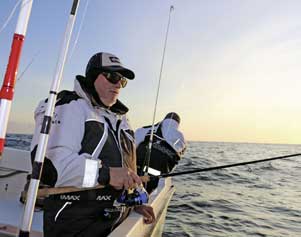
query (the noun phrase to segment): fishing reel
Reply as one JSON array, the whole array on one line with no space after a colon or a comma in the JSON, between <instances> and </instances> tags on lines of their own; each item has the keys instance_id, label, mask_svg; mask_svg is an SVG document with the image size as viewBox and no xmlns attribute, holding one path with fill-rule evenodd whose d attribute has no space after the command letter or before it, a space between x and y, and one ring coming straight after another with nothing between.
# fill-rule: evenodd
<instances>
[{"instance_id":1,"label":"fishing reel","mask_svg":"<svg viewBox=\"0 0 301 237\"><path fill-rule=\"evenodd\" d=\"M124 205L130 207L141 205L148 203L149 197L147 192L144 188L143 186L139 186L138 188L130 190L125 190L121 196L117 199L117 203L120 205Z\"/></svg>"}]
</instances>

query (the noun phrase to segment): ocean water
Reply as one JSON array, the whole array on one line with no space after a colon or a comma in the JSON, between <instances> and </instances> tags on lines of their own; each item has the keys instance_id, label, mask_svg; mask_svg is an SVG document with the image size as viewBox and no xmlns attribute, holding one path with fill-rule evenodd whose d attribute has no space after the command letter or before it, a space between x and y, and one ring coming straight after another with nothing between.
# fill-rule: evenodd
<instances>
[{"instance_id":1,"label":"ocean water","mask_svg":"<svg viewBox=\"0 0 301 237\"><path fill-rule=\"evenodd\" d=\"M182 176L174 177L176 191L169 207L163 236L201 236L216 237L227 236L235 237L252 236L285 237L290 236L294 237L301 236L301 157L286 159L232 168ZM190 142L184 158L175 171L183 171L198 167L208 167L279 156L301 152L301 145L283 145L261 144L201 142Z\"/></svg>"},{"instance_id":2,"label":"ocean water","mask_svg":"<svg viewBox=\"0 0 301 237\"><path fill-rule=\"evenodd\" d=\"M163 237L178 236L230 237L259 236L276 237L301 236L301 156L280 160L207 172L178 176L173 178L176 191L168 209ZM199 168L203 168L235 163L239 162L297 153L301 153L301 145L285 145L238 143L196 142L189 142L184 157L174 172ZM29 150L31 136L9 134L5 145L12 147Z\"/></svg>"}]
</instances>

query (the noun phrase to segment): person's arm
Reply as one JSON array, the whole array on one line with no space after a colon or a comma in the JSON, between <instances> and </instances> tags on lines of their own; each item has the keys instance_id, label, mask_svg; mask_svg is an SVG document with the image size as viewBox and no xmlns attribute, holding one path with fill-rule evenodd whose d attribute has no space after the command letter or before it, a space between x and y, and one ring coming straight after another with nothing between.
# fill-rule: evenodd
<instances>
[{"instance_id":1,"label":"person's arm","mask_svg":"<svg viewBox=\"0 0 301 237\"><path fill-rule=\"evenodd\" d=\"M179 124L175 121L171 119L165 119L162 123L162 133L163 137L168 144L180 155L182 155L184 152L186 148L186 142L183 133L178 130Z\"/></svg>"},{"instance_id":2,"label":"person's arm","mask_svg":"<svg viewBox=\"0 0 301 237\"><path fill-rule=\"evenodd\" d=\"M175 138L173 144L173 148L177 151L179 155L183 155L185 150L186 150L186 142L183 135L180 131L177 131L175 134Z\"/></svg>"},{"instance_id":3,"label":"person's arm","mask_svg":"<svg viewBox=\"0 0 301 237\"><path fill-rule=\"evenodd\" d=\"M97 183L98 171L100 165L98 160L91 160L91 155L87 153L78 154L83 149L81 144L85 130L85 121L86 119L84 111L83 101L73 101L68 104L57 106L55 110L51 127L46 155L46 156L52 163L57 173L57 179L55 185L56 186L94 187Z\"/></svg>"},{"instance_id":4,"label":"person's arm","mask_svg":"<svg viewBox=\"0 0 301 237\"><path fill-rule=\"evenodd\" d=\"M147 205L142 205L140 206L136 206L134 209L136 212L142 215L143 215L144 222L145 224L149 224L153 223L156 219L154 212L152 207Z\"/></svg>"},{"instance_id":5,"label":"person's arm","mask_svg":"<svg viewBox=\"0 0 301 237\"><path fill-rule=\"evenodd\" d=\"M93 187L98 184L98 176L100 165L99 160L91 160L92 155L87 152L88 148L84 147L90 145L87 143L82 145L85 129L86 117L84 109L86 105L84 101L73 101L56 107L53 115L44 165L42 179L44 181L50 181L50 185L57 186ZM32 152L38 143L38 139L47 103L41 102L35 112L36 127L32 142Z\"/></svg>"}]
</instances>

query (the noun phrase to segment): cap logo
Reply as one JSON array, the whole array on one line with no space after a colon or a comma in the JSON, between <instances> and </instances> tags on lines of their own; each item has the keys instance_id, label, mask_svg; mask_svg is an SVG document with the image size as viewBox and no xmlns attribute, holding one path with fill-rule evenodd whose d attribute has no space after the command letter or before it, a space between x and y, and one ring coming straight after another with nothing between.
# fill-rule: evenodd
<instances>
[{"instance_id":1,"label":"cap logo","mask_svg":"<svg viewBox=\"0 0 301 237\"><path fill-rule=\"evenodd\" d=\"M115 57L109 57L110 61L113 63L119 63L120 65L120 61L119 58Z\"/></svg>"}]
</instances>

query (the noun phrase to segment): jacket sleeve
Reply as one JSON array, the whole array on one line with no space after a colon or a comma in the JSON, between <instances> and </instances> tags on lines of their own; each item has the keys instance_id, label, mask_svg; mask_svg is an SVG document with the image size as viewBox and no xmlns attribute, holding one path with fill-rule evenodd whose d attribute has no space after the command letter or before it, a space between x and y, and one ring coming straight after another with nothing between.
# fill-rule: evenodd
<instances>
[{"instance_id":1,"label":"jacket sleeve","mask_svg":"<svg viewBox=\"0 0 301 237\"><path fill-rule=\"evenodd\" d=\"M176 131L172 134L174 135L173 139L171 139L169 140L173 142L169 142L170 146L171 144L172 146L179 155L183 155L185 150L186 150L186 143L183 133L179 131Z\"/></svg>"},{"instance_id":2,"label":"jacket sleeve","mask_svg":"<svg viewBox=\"0 0 301 237\"><path fill-rule=\"evenodd\" d=\"M163 134L164 137L166 141L179 155L183 155L184 152L186 148L186 142L183 133L175 129L170 129L168 132L168 133Z\"/></svg>"},{"instance_id":3,"label":"jacket sleeve","mask_svg":"<svg viewBox=\"0 0 301 237\"><path fill-rule=\"evenodd\" d=\"M55 184L56 187L62 186L91 187L97 185L97 181L99 168L99 161L91 159L91 155L85 153L79 154L81 147L81 142L83 137L85 126L85 114L82 103L86 103L83 101L74 101L67 104L61 105L56 107L53 115L48 144L46 152L46 159L49 159L55 169L57 176ZM36 111L36 125L38 128L35 132L40 131L43 114L41 111ZM43 170L43 176L52 173ZM33 139L36 140L36 133Z\"/></svg>"}]
</instances>

